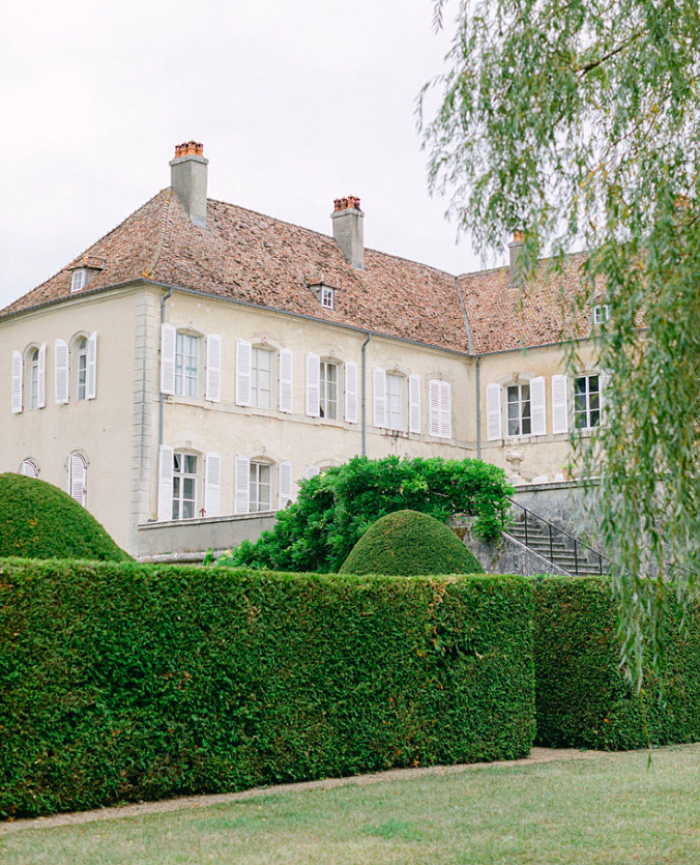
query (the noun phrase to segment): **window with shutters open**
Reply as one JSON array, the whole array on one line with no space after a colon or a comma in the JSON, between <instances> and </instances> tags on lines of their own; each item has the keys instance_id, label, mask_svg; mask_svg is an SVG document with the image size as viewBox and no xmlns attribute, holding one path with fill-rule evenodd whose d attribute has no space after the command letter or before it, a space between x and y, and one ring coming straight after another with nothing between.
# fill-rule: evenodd
<instances>
[{"instance_id":1,"label":"window with shutters open","mask_svg":"<svg viewBox=\"0 0 700 865\"><path fill-rule=\"evenodd\" d=\"M577 430L589 430L598 426L601 421L601 376L597 374L578 376L574 379L574 425Z\"/></svg>"},{"instance_id":2,"label":"window with shutters open","mask_svg":"<svg viewBox=\"0 0 700 865\"><path fill-rule=\"evenodd\" d=\"M193 519L198 515L197 504L197 494L199 463L199 455L175 451L173 455L172 490L172 520Z\"/></svg>"},{"instance_id":3,"label":"window with shutters open","mask_svg":"<svg viewBox=\"0 0 700 865\"><path fill-rule=\"evenodd\" d=\"M175 356L174 389L175 394L190 397L197 397L199 390L200 344L199 337L183 332L176 332Z\"/></svg>"},{"instance_id":4,"label":"window with shutters open","mask_svg":"<svg viewBox=\"0 0 700 865\"><path fill-rule=\"evenodd\" d=\"M251 461L249 469L249 510L251 513L256 512L264 512L272 510L272 466L266 463Z\"/></svg>"},{"instance_id":5,"label":"window with shutters open","mask_svg":"<svg viewBox=\"0 0 700 865\"><path fill-rule=\"evenodd\" d=\"M339 364L328 361L321 361L319 373L319 416L323 418L332 419L338 419L339 372Z\"/></svg>"},{"instance_id":6,"label":"window with shutters open","mask_svg":"<svg viewBox=\"0 0 700 865\"><path fill-rule=\"evenodd\" d=\"M385 378L386 384L386 427L392 430L399 431L403 430L403 385L404 377L393 373L387 373Z\"/></svg>"}]
</instances>

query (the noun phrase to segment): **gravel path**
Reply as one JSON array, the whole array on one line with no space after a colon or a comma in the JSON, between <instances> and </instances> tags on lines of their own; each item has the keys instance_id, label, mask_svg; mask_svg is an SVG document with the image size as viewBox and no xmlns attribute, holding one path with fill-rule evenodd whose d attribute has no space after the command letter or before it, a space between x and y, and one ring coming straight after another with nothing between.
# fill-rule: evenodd
<instances>
[{"instance_id":1,"label":"gravel path","mask_svg":"<svg viewBox=\"0 0 700 865\"><path fill-rule=\"evenodd\" d=\"M199 808L282 793L333 789L348 786L358 786L403 780L432 775L449 775L494 766L512 767L576 759L589 760L611 755L604 752L541 748L534 747L527 758L493 762L399 769L342 778L331 778L314 781L279 785L231 793L182 797L165 800L125 805L82 812L68 813L30 819L20 819L0 823L0 837L9 833L29 829L51 828L120 818L140 816L177 811L190 808Z\"/></svg>"}]
</instances>

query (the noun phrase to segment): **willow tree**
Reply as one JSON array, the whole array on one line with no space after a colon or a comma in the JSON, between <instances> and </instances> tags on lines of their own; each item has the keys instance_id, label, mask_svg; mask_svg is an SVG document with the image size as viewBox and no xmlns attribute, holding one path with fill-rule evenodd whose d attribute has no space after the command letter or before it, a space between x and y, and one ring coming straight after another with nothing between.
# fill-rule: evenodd
<instances>
[{"instance_id":1,"label":"willow tree","mask_svg":"<svg viewBox=\"0 0 700 865\"><path fill-rule=\"evenodd\" d=\"M593 291L602 291L600 302L609 305L610 319L598 336L601 367L611 376L607 402L607 419L581 457L587 479L597 478L601 538L614 555L613 585L620 601L623 660L640 688L644 661L658 670L662 662L667 604L671 592L686 602L696 590L700 531L700 89L700 20L697 0L458 0L435 0L435 25L443 27L443 13L456 12L454 35L443 74L425 87L421 99L424 140L430 154L431 188L448 196L451 212L482 249L501 249L513 230L526 229L526 262L530 268L545 250L557 263L575 248L587 248L577 303L588 304ZM428 118L428 106L437 96L438 103Z\"/></svg>"}]
</instances>

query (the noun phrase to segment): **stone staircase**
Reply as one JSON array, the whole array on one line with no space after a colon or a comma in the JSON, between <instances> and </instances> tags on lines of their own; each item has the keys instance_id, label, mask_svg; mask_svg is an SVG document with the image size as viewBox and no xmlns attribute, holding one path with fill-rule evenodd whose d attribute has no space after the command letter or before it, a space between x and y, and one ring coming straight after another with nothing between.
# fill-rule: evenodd
<instances>
[{"instance_id":1,"label":"stone staircase","mask_svg":"<svg viewBox=\"0 0 700 865\"><path fill-rule=\"evenodd\" d=\"M511 520L504 528L505 533L555 565L560 569L571 575L597 575L607 573L608 560L605 555L596 551L562 529L513 502L515 506L511 514Z\"/></svg>"}]
</instances>

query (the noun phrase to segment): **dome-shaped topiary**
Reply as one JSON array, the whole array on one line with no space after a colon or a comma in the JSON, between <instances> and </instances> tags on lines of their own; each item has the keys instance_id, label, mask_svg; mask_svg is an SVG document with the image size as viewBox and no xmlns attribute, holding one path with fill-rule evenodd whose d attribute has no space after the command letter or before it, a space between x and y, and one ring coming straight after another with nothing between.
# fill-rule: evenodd
<instances>
[{"instance_id":1,"label":"dome-shaped topiary","mask_svg":"<svg viewBox=\"0 0 700 865\"><path fill-rule=\"evenodd\" d=\"M376 521L361 537L340 569L340 573L362 574L419 575L467 573L483 573L483 568L479 562L449 528L430 515L411 510L403 510L388 514Z\"/></svg>"},{"instance_id":2,"label":"dome-shaped topiary","mask_svg":"<svg viewBox=\"0 0 700 865\"><path fill-rule=\"evenodd\" d=\"M131 557L118 547L100 523L76 501L55 486L37 479L10 473L0 474L0 557L55 558L68 558L98 560L130 561Z\"/></svg>"}]
</instances>

